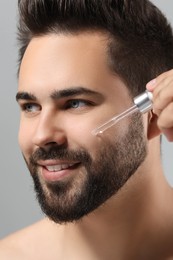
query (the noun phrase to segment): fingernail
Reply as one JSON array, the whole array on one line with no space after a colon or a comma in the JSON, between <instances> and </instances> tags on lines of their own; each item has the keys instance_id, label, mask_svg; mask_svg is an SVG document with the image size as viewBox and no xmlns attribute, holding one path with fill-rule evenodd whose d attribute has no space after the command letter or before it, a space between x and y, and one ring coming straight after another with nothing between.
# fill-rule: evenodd
<instances>
[{"instance_id":1,"label":"fingernail","mask_svg":"<svg viewBox=\"0 0 173 260\"><path fill-rule=\"evenodd\" d=\"M156 78L154 79L149 82L148 82L146 86L148 90L150 90L154 89L156 81Z\"/></svg>"}]
</instances>

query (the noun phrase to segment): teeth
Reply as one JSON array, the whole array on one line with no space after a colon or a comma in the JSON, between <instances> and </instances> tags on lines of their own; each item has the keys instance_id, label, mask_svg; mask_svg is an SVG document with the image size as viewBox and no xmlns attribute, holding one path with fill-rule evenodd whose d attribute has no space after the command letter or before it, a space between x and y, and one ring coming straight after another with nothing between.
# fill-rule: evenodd
<instances>
[{"instance_id":1,"label":"teeth","mask_svg":"<svg viewBox=\"0 0 173 260\"><path fill-rule=\"evenodd\" d=\"M50 166L46 166L46 169L51 172L55 172L63 170L68 168L72 166L73 165L75 164L63 164L61 165L56 165Z\"/></svg>"}]
</instances>

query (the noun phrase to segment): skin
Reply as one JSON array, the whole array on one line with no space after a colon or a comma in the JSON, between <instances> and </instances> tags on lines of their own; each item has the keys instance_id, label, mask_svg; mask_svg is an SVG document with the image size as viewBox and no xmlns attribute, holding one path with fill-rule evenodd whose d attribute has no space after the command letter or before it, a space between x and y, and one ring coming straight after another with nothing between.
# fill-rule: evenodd
<instances>
[{"instance_id":1,"label":"skin","mask_svg":"<svg viewBox=\"0 0 173 260\"><path fill-rule=\"evenodd\" d=\"M170 70L160 75L155 79L154 79L150 82L146 86L149 91L153 92L153 112L156 116L157 114L156 121L157 119L158 132L160 131L161 132L167 137L168 141L173 141L173 116L172 118L173 108L173 70Z\"/></svg>"},{"instance_id":2,"label":"skin","mask_svg":"<svg viewBox=\"0 0 173 260\"><path fill-rule=\"evenodd\" d=\"M149 113L143 116L144 130L148 150L148 154L144 162L138 169L134 177L129 179L127 183L118 194L112 197L103 205L88 216L77 222L64 225L59 225L52 222L47 218L3 240L0 244L0 259L32 259L45 260L49 259L74 260L84 260L147 259L173 259L172 241L173 237L173 193L164 176L160 158L160 146L159 135L162 130L169 140L173 140L173 90L172 86L173 76L173 70L161 75L146 86L154 95L154 105L153 114ZM106 39L104 35L97 33L82 33L78 35L51 35L34 38L29 45L22 61L19 78L19 92L26 92L34 94L37 99L31 113L21 111L21 120L19 134L19 141L21 149L27 160L37 147L48 147L53 143L63 144L68 143L69 147L73 149L81 146L89 150L94 159L101 144L101 138L92 136L91 131L113 115L129 107L132 103L126 87L121 79L110 71L106 61ZM71 97L52 100L49 96L56 90L61 90L82 85L100 94L96 96L83 94L74 97L80 99L88 99L94 102L94 106L82 105L77 109L61 109ZM120 138L128 132L129 119L124 119L116 128L110 130L109 135L116 134L115 138ZM19 99L18 102L21 107L29 101ZM72 174L77 175L77 170Z\"/></svg>"}]
</instances>

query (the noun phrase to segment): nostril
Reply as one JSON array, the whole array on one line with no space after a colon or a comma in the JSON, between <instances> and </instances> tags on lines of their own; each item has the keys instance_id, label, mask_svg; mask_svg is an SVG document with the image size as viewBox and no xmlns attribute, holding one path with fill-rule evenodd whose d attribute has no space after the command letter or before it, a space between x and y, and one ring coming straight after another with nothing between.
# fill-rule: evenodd
<instances>
[{"instance_id":1,"label":"nostril","mask_svg":"<svg viewBox=\"0 0 173 260\"><path fill-rule=\"evenodd\" d=\"M64 145L67 141L67 138L65 132L57 127L56 125L50 124L49 123L49 127L47 127L46 122L40 120L39 124L37 127L33 136L33 142L36 146L41 147L58 146Z\"/></svg>"},{"instance_id":2,"label":"nostril","mask_svg":"<svg viewBox=\"0 0 173 260\"><path fill-rule=\"evenodd\" d=\"M44 145L46 146L57 146L57 143L55 142L50 142L46 144Z\"/></svg>"},{"instance_id":3,"label":"nostril","mask_svg":"<svg viewBox=\"0 0 173 260\"><path fill-rule=\"evenodd\" d=\"M67 148L67 142L59 143L61 142L48 142L50 143L46 143L44 146L44 148L47 148L48 149L52 147L65 148Z\"/></svg>"}]
</instances>

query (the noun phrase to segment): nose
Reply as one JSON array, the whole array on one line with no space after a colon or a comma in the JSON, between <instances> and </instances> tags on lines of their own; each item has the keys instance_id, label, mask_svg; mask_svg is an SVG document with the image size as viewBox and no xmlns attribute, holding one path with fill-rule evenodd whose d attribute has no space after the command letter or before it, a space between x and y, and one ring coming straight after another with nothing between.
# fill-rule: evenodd
<instances>
[{"instance_id":1,"label":"nose","mask_svg":"<svg viewBox=\"0 0 173 260\"><path fill-rule=\"evenodd\" d=\"M64 146L67 142L65 131L63 130L63 126L58 119L58 118L49 114L44 113L37 119L36 126L34 124L35 130L33 136L33 144L36 146L44 148L48 148L48 147L53 145Z\"/></svg>"}]
</instances>

